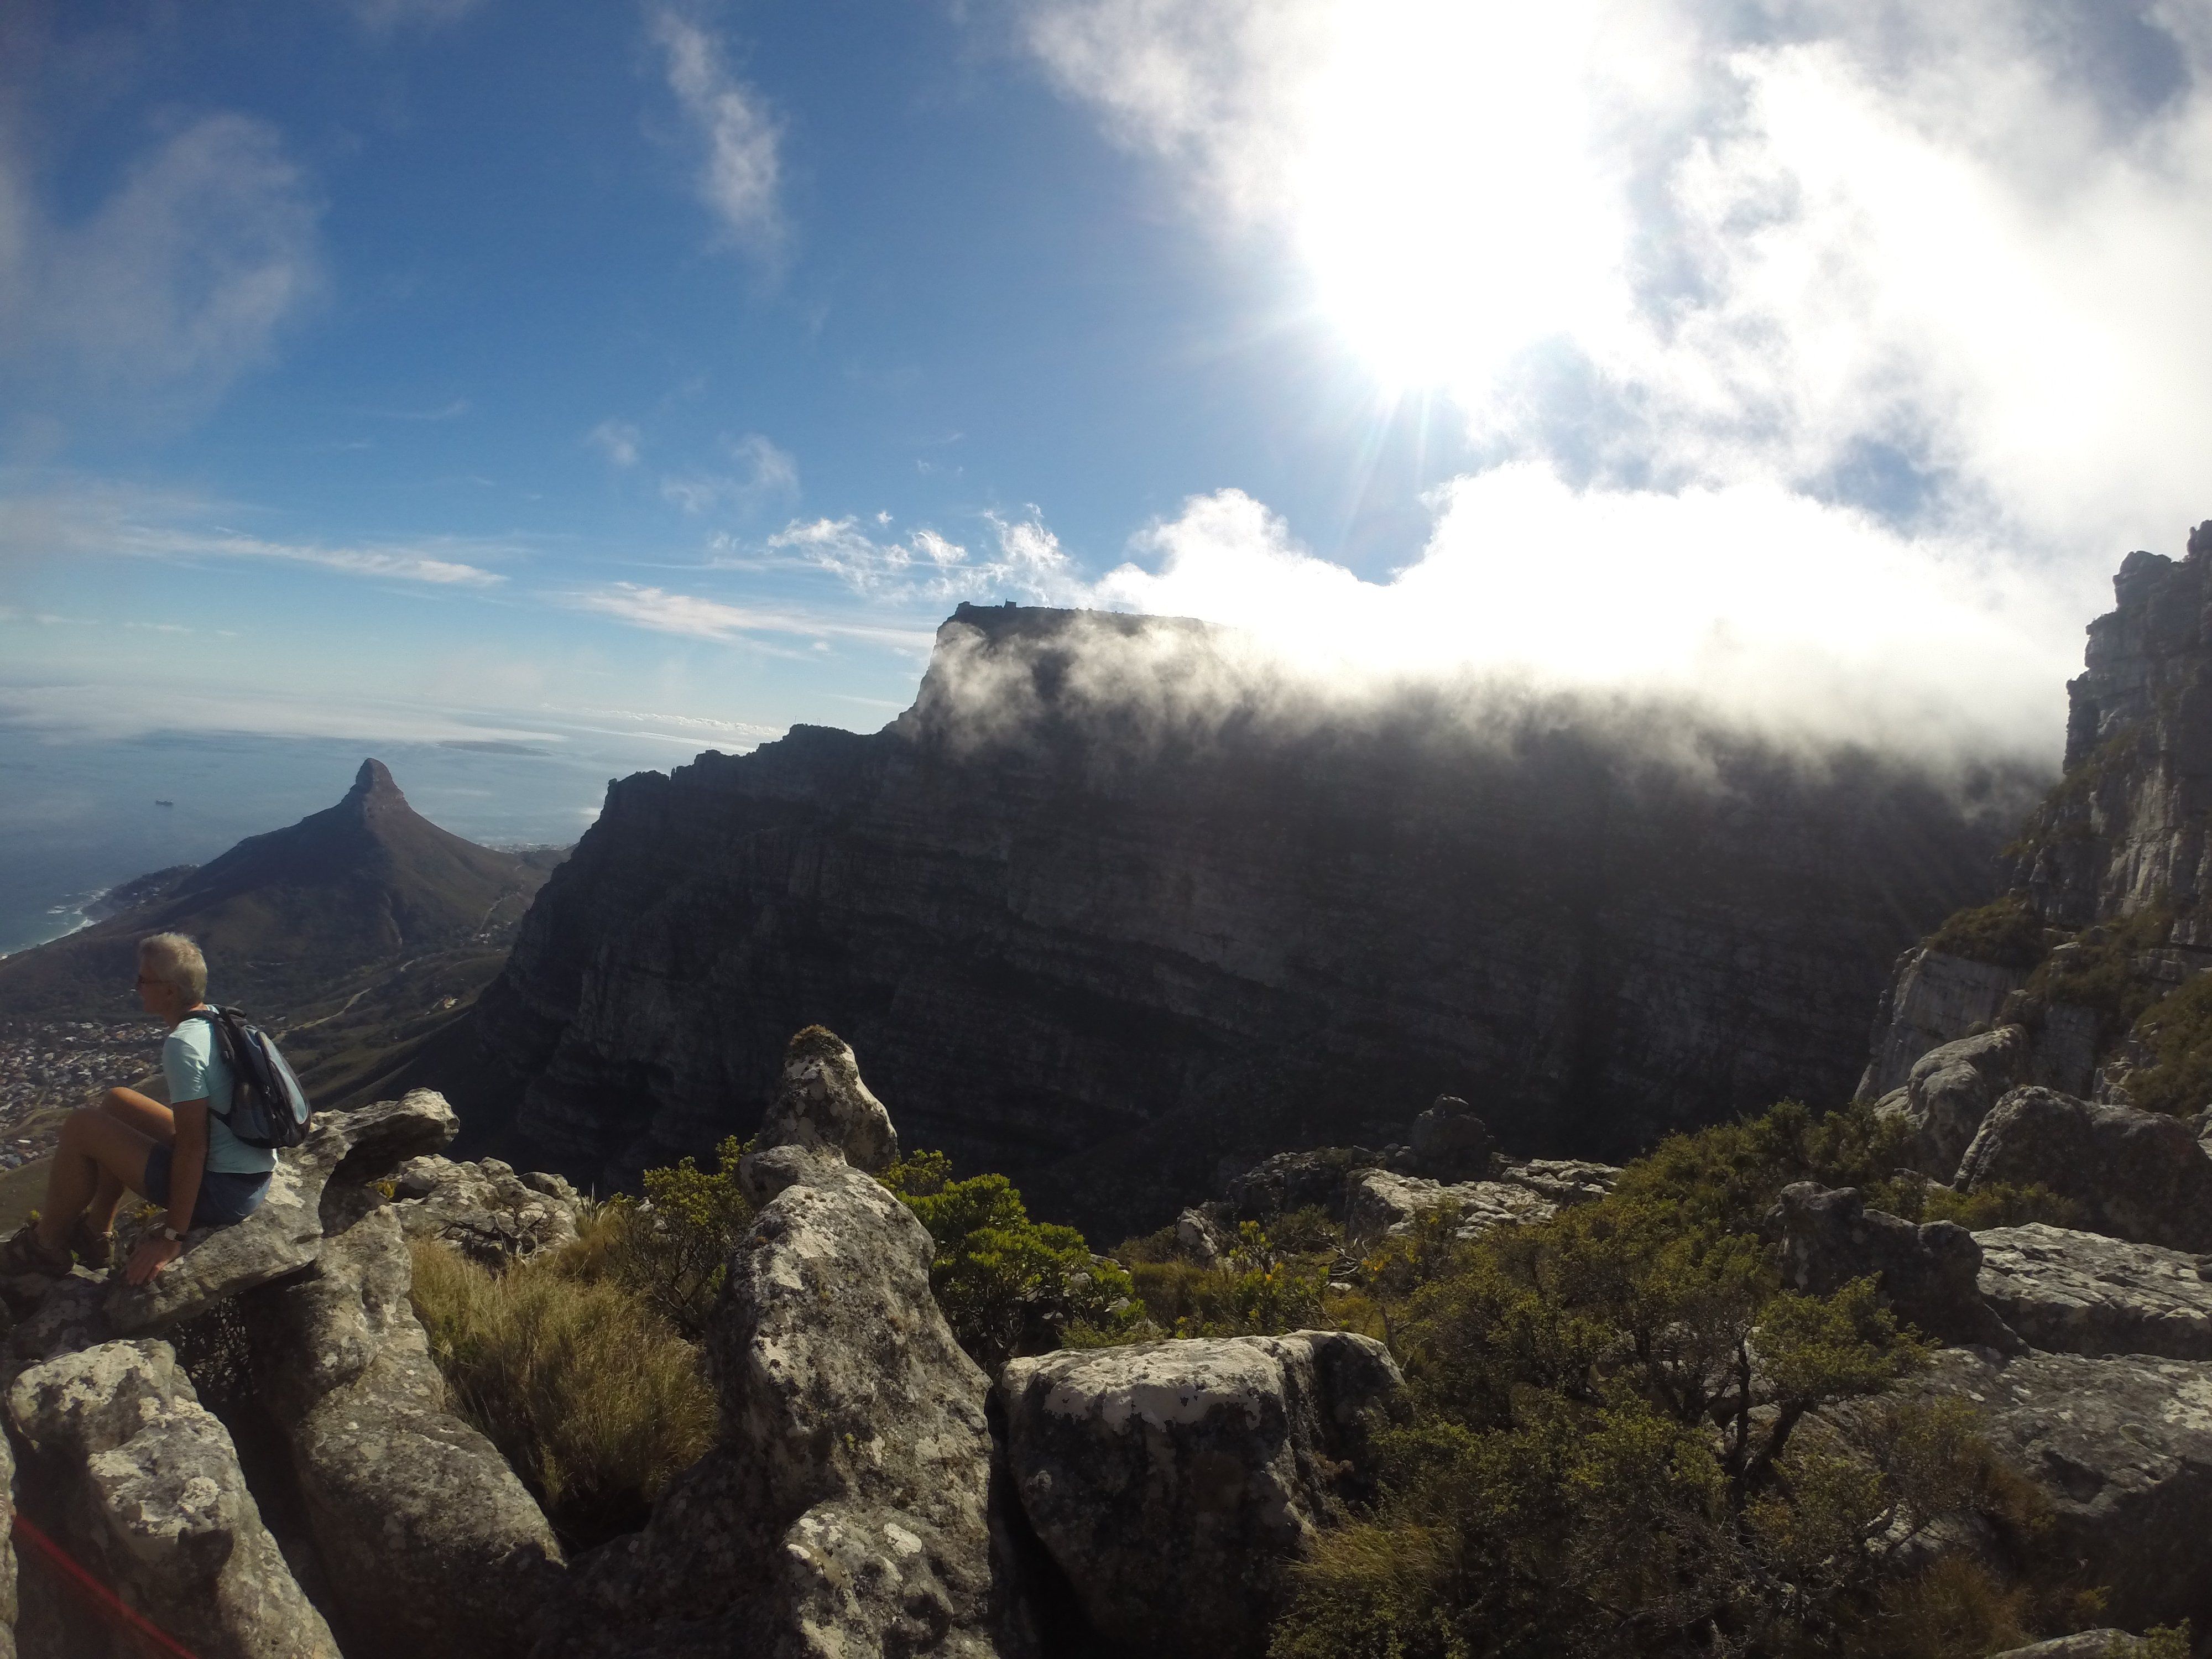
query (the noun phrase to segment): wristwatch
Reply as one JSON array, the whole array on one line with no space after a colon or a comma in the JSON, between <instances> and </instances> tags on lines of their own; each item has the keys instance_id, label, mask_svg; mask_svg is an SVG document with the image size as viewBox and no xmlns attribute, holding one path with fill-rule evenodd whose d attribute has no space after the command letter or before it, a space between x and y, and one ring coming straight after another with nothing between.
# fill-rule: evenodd
<instances>
[{"instance_id":1,"label":"wristwatch","mask_svg":"<svg viewBox=\"0 0 2212 1659\"><path fill-rule=\"evenodd\" d=\"M161 1235L171 1242L181 1244L185 1240L185 1236L165 1223L159 1229Z\"/></svg>"}]
</instances>

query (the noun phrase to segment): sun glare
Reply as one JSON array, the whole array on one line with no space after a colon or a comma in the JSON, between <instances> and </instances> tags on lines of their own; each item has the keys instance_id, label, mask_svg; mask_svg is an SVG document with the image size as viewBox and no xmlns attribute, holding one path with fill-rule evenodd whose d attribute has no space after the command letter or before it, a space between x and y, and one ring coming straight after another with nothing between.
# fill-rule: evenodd
<instances>
[{"instance_id":1,"label":"sun glare","mask_svg":"<svg viewBox=\"0 0 2212 1659\"><path fill-rule=\"evenodd\" d=\"M1331 52L1310 87L1304 122L1297 239L1327 313L1389 388L1479 386L1516 352L1563 329L1583 332L1610 307L1626 232L1620 197L1595 155L1591 57L1597 19L1590 4L1469 4L1464 0L1359 0L1338 12Z\"/></svg>"}]
</instances>

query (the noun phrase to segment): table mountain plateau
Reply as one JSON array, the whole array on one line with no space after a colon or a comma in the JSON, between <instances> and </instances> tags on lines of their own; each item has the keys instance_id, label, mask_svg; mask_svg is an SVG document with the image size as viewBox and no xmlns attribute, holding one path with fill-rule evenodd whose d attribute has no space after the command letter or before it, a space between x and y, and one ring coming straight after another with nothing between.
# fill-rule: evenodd
<instances>
[{"instance_id":1,"label":"table mountain plateau","mask_svg":"<svg viewBox=\"0 0 2212 1659\"><path fill-rule=\"evenodd\" d=\"M478 1005L470 1053L447 1043L410 1078L454 1094L465 1141L605 1185L753 1127L791 1030L817 1020L851 1036L921 1142L1015 1177L1042 1210L1102 1230L1157 1222L1232 1164L1287 1146L1375 1139L1439 1092L1464 1097L1528 1151L1605 1157L1787 1095L1840 1101L1863 1061L1865 1018L1895 951L1948 912L1989 892L1988 860L2027 798L2003 779L1972 790L1864 750L1791 750L1659 704L1495 690L1333 699L1250 663L1249 641L1195 623L965 605L942 627L915 707L873 736L800 726L778 743L614 784L599 819L532 907L507 969Z\"/></svg>"}]
</instances>

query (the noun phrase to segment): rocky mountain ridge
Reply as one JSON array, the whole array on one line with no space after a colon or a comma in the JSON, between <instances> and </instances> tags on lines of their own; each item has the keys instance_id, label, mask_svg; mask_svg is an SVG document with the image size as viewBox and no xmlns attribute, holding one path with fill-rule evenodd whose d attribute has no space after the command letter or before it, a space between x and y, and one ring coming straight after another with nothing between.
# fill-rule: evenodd
<instances>
[{"instance_id":1,"label":"rocky mountain ridge","mask_svg":"<svg viewBox=\"0 0 2212 1659\"><path fill-rule=\"evenodd\" d=\"M1414 1100L1459 1094L1532 1151L1615 1157L1669 1127L1712 1120L1790 1094L1839 1100L1859 1066L1864 1012L1896 948L1984 887L2009 795L1965 804L1936 781L1866 755L1785 753L1666 711L1507 696L1469 708L1419 698L1349 711L1243 679L1229 637L1191 623L964 605L945 625L914 709L872 737L803 726L756 752L626 779L526 918L509 966L477 1013L474 1054L418 1074L462 1102L469 1142L607 1187L757 1122L787 1032L817 1019L852 1034L922 1135L968 1167L1006 1170L1049 1212L1108 1229L1156 1219L1162 1193L1211 1187L1217 1164L1313 1141L1365 1139Z\"/></svg>"}]
</instances>

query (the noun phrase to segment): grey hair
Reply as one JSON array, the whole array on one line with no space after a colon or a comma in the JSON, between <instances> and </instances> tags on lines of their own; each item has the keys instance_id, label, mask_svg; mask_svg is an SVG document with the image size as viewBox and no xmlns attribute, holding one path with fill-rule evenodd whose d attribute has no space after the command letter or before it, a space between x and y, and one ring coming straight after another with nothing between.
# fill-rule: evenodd
<instances>
[{"instance_id":1,"label":"grey hair","mask_svg":"<svg viewBox=\"0 0 2212 1659\"><path fill-rule=\"evenodd\" d=\"M207 983L207 966L201 949L191 939L176 933L160 933L141 939L137 949L139 964L149 975L174 988L194 1005L204 1000Z\"/></svg>"}]
</instances>

